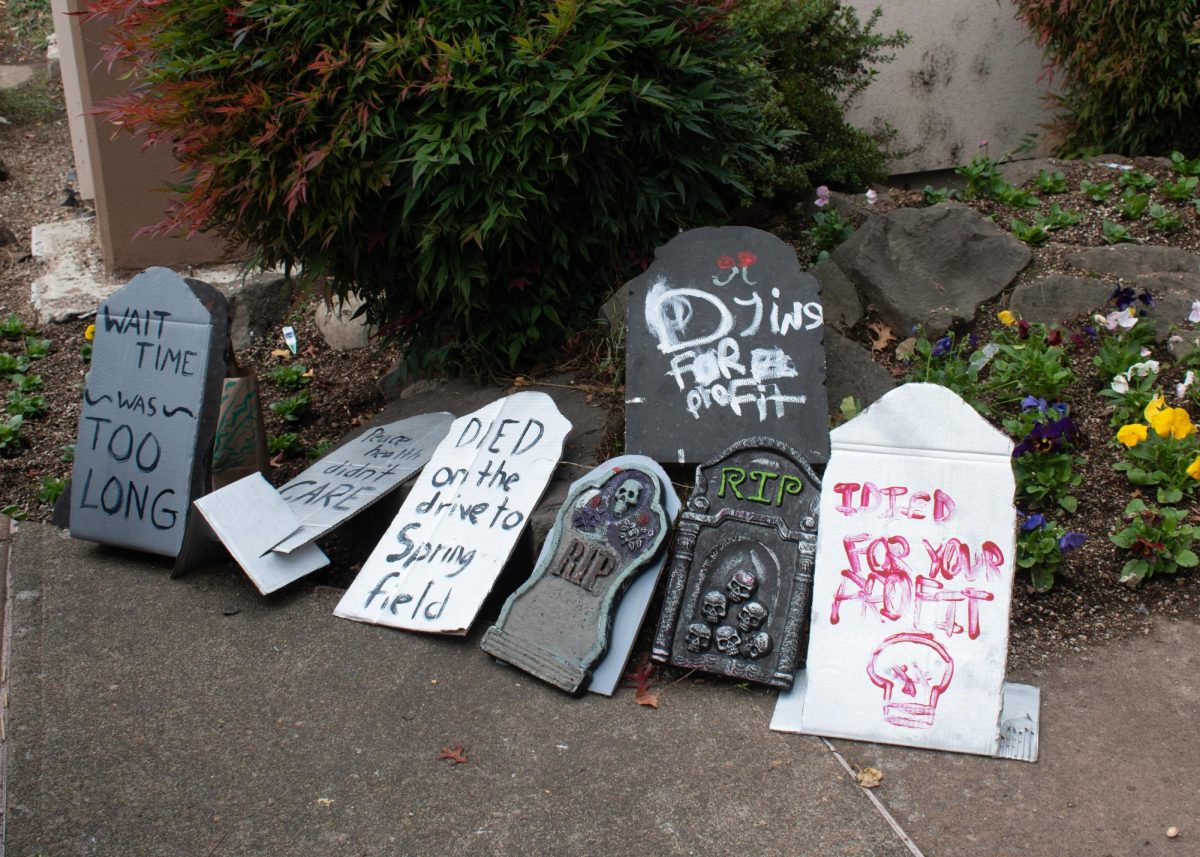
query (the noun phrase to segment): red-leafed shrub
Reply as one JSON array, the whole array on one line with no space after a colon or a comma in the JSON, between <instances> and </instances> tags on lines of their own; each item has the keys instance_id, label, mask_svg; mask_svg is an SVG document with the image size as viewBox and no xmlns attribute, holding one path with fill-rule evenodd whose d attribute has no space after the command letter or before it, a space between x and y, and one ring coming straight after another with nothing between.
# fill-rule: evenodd
<instances>
[{"instance_id":1,"label":"red-leafed shrub","mask_svg":"<svg viewBox=\"0 0 1200 857\"><path fill-rule=\"evenodd\" d=\"M1200 5L1194 0L1016 0L1019 16L1027 22L1051 63L1061 68L1065 76L1064 87L1057 99L1062 110L1062 149L1069 154L1113 151L1130 155L1162 154L1176 148L1194 156L1200 149L1200 121L1196 121L1200 98Z\"/></svg>"},{"instance_id":2,"label":"red-leafed shrub","mask_svg":"<svg viewBox=\"0 0 1200 857\"><path fill-rule=\"evenodd\" d=\"M490 368L536 359L591 317L599 298L619 281L623 264L683 228L719 220L748 172L768 159L775 138L752 97L765 75L756 45L727 26L728 2L693 0L449 0L445 2L225 0L95 0L92 10L112 23L111 58L130 64L135 85L106 108L109 120L152 141L168 141L183 169L182 200L159 228L217 229L258 249L265 265L300 263L302 280L365 297L368 316L409 341L410 364Z\"/></svg>"}]
</instances>

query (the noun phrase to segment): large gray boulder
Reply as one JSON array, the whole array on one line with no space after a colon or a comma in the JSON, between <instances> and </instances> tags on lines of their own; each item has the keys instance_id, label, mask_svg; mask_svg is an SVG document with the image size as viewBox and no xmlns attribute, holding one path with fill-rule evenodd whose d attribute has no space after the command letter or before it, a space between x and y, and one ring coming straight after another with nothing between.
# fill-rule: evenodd
<instances>
[{"instance_id":1,"label":"large gray boulder","mask_svg":"<svg viewBox=\"0 0 1200 857\"><path fill-rule=\"evenodd\" d=\"M825 333L826 363L826 384L828 400L831 410L835 410L846 396L853 396L864 408L895 387L895 382L890 372L875 361L868 350L827 326Z\"/></svg>"},{"instance_id":2,"label":"large gray boulder","mask_svg":"<svg viewBox=\"0 0 1200 857\"><path fill-rule=\"evenodd\" d=\"M282 273L267 271L244 276L217 277L213 283L225 296L229 303L232 316L230 332L233 349L240 350L247 347L258 338L273 336L277 337L291 306L295 293L294 285ZM204 271L198 271L196 277L204 279Z\"/></svg>"},{"instance_id":3,"label":"large gray boulder","mask_svg":"<svg viewBox=\"0 0 1200 857\"><path fill-rule=\"evenodd\" d=\"M833 253L833 261L844 271L868 303L874 304L880 316L898 330L907 330L920 323L929 335L940 335L953 325L973 319L978 305L999 295L1031 260L1031 252L1025 245L970 208L953 202L922 209L900 209L870 219Z\"/></svg>"},{"instance_id":4,"label":"large gray boulder","mask_svg":"<svg viewBox=\"0 0 1200 857\"><path fill-rule=\"evenodd\" d=\"M1082 272L1126 278L1132 278L1147 274L1160 273L1200 273L1200 256L1179 248L1130 244L1120 244L1112 246L1092 248L1069 255L1065 261Z\"/></svg>"},{"instance_id":5,"label":"large gray boulder","mask_svg":"<svg viewBox=\"0 0 1200 857\"><path fill-rule=\"evenodd\" d=\"M1049 324L1065 322L1080 316L1088 315L1103 307L1111 295L1113 288L1111 283L1099 279L1053 274L1020 284L1014 290L1009 303L1009 309L1028 322Z\"/></svg>"},{"instance_id":6,"label":"large gray boulder","mask_svg":"<svg viewBox=\"0 0 1200 857\"><path fill-rule=\"evenodd\" d=\"M837 265L830 260L819 264L810 270L820 283L824 322L836 330L845 331L853 326L864 317L864 307L854 286Z\"/></svg>"},{"instance_id":7,"label":"large gray boulder","mask_svg":"<svg viewBox=\"0 0 1200 857\"><path fill-rule=\"evenodd\" d=\"M1189 273L1176 272L1145 274L1134 278L1135 285L1149 290L1155 299L1154 305L1143 310L1155 320L1155 337L1158 343L1166 342L1173 334L1179 334L1186 339L1189 332L1184 330L1194 302L1200 300L1200 273ZM1176 348L1172 348L1175 357L1180 357Z\"/></svg>"}]
</instances>

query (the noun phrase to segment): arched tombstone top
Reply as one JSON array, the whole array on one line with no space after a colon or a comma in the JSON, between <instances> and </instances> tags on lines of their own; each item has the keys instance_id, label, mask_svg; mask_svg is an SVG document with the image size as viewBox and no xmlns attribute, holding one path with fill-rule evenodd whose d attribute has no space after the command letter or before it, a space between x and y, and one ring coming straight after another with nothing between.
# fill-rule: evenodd
<instances>
[{"instance_id":1,"label":"arched tombstone top","mask_svg":"<svg viewBox=\"0 0 1200 857\"><path fill-rule=\"evenodd\" d=\"M993 426L952 390L937 384L911 383L893 389L856 417L830 432L831 448L864 451L902 449L935 457L975 458L993 456L1010 458L1014 447L1012 440Z\"/></svg>"},{"instance_id":2,"label":"arched tombstone top","mask_svg":"<svg viewBox=\"0 0 1200 857\"><path fill-rule=\"evenodd\" d=\"M103 301L98 312L97 327L104 325L106 318L114 322L118 315L124 316L129 309L142 309L151 314L143 320L157 329L159 322L168 318L174 323L208 325L223 303L227 315L228 307L218 290L203 281L181 277L169 268L155 266L136 275L124 286ZM138 322L130 313L129 321Z\"/></svg>"},{"instance_id":3,"label":"arched tombstone top","mask_svg":"<svg viewBox=\"0 0 1200 857\"><path fill-rule=\"evenodd\" d=\"M703 463L742 437L767 434L789 443L811 462L822 463L828 458L828 427L823 318L819 281L804 270L791 247L770 233L746 227L709 227L685 231L657 250L653 265L630 284L627 345L626 449L660 462Z\"/></svg>"}]
</instances>

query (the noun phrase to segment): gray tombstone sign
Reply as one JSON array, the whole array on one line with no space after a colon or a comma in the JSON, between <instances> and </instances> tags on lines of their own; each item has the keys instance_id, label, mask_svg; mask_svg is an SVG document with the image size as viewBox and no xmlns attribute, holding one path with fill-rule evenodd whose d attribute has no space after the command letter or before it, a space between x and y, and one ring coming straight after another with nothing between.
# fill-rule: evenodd
<instances>
[{"instance_id":1,"label":"gray tombstone sign","mask_svg":"<svg viewBox=\"0 0 1200 857\"><path fill-rule=\"evenodd\" d=\"M192 501L205 493L209 479L210 454L217 422L229 327L229 307L221 293L204 282L185 280L167 268L155 267L144 271L99 305L92 359L84 391L71 487L70 530L73 537L174 557L179 554Z\"/></svg>"},{"instance_id":2,"label":"gray tombstone sign","mask_svg":"<svg viewBox=\"0 0 1200 857\"><path fill-rule=\"evenodd\" d=\"M745 227L699 228L682 234L657 250L654 264L631 284L627 341L626 450L661 462L696 463L709 459L740 438L757 435L776 437L797 449L809 462L822 463L828 459L828 413L825 375L823 312L817 279L803 271L792 248L767 232Z\"/></svg>"},{"instance_id":3,"label":"gray tombstone sign","mask_svg":"<svg viewBox=\"0 0 1200 857\"><path fill-rule=\"evenodd\" d=\"M717 458L697 468L696 485L679 525L664 604L651 657L674 665L789 688L800 659L803 633L811 602L820 483L812 469L790 446L762 436L737 442Z\"/></svg>"}]
</instances>

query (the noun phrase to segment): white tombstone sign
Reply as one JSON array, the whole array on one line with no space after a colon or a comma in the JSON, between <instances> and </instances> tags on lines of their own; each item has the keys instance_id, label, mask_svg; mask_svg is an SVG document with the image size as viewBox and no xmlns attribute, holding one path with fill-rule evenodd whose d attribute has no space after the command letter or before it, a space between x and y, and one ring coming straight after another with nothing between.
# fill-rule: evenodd
<instances>
[{"instance_id":1,"label":"white tombstone sign","mask_svg":"<svg viewBox=\"0 0 1200 857\"><path fill-rule=\"evenodd\" d=\"M1015 550L1014 480L1011 467L1012 442L950 390L933 384L908 384L889 393L855 419L831 432L831 457L823 482L807 663L792 692L781 696L771 725L772 729L988 755L998 754Z\"/></svg>"},{"instance_id":2,"label":"white tombstone sign","mask_svg":"<svg viewBox=\"0 0 1200 857\"><path fill-rule=\"evenodd\" d=\"M365 429L356 437L335 449L279 489L279 494L300 521L299 529L273 548L276 552L289 553L329 532L383 497L417 472L428 462L435 446L445 437L454 417L447 411L424 414Z\"/></svg>"},{"instance_id":3,"label":"white tombstone sign","mask_svg":"<svg viewBox=\"0 0 1200 857\"><path fill-rule=\"evenodd\" d=\"M537 392L521 392L497 401L455 421L417 481L402 508L336 608L335 616L418 631L458 634L466 633L513 549L560 459L563 442L571 427L547 394Z\"/></svg>"}]
</instances>

